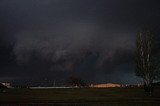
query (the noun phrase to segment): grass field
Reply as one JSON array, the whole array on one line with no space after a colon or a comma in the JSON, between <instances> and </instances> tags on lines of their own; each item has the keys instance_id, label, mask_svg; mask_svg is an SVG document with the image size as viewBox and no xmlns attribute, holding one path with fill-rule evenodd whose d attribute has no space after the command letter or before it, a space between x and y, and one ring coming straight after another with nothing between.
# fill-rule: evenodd
<instances>
[{"instance_id":1,"label":"grass field","mask_svg":"<svg viewBox=\"0 0 160 106\"><path fill-rule=\"evenodd\" d=\"M151 106L160 106L160 89L156 88L154 92L152 97L147 97L144 92L142 88L109 88L105 89L89 88L77 88L73 89L69 88L71 89L5 89L5 92L2 88L0 91L0 104L3 105L26 105L26 106L30 104L35 106L38 105L46 105L44 106L51 105L62 105L83 106L93 105L96 106L102 105L103 106Z\"/></svg>"}]
</instances>

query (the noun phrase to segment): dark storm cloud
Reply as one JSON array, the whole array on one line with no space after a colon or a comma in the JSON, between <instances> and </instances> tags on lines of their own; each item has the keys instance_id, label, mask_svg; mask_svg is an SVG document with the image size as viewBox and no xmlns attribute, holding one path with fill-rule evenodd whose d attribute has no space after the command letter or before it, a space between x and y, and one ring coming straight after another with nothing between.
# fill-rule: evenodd
<instances>
[{"instance_id":1,"label":"dark storm cloud","mask_svg":"<svg viewBox=\"0 0 160 106\"><path fill-rule=\"evenodd\" d=\"M135 37L137 31L142 25L147 24L156 29L159 24L160 13L159 0L126 0L122 1L118 0L24 0L26 1L19 0L15 0L11 1L7 0L0 0L0 19L1 36L5 36L5 39L8 39L8 42L15 42L14 49L18 65L12 72L12 73L24 73L24 76L27 75L31 77L38 73L37 77L45 73L47 78L55 76L54 78L59 77L65 77L70 75L70 71L75 71L73 73L78 75L87 79L103 82L112 80L116 81L120 81L120 79L124 82L128 80L132 82L134 77L133 72L134 68L133 63L133 57ZM35 57L41 59L35 62L32 58ZM32 56L34 51L36 52L36 56ZM93 75L88 78L88 74ZM36 63L32 65L31 61ZM28 64L28 66L24 66L24 64ZM17 76L22 76L21 74ZM126 76L131 76L130 78Z\"/></svg>"}]
</instances>

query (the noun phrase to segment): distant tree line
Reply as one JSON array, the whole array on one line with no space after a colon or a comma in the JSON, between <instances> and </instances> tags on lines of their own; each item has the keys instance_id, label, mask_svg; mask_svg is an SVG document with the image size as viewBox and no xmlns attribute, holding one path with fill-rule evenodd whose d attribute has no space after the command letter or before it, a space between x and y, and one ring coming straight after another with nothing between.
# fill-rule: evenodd
<instances>
[{"instance_id":1,"label":"distant tree line","mask_svg":"<svg viewBox=\"0 0 160 106\"><path fill-rule=\"evenodd\" d=\"M79 77L73 76L72 76L68 78L67 81L67 86L76 87L87 87L87 83Z\"/></svg>"}]
</instances>

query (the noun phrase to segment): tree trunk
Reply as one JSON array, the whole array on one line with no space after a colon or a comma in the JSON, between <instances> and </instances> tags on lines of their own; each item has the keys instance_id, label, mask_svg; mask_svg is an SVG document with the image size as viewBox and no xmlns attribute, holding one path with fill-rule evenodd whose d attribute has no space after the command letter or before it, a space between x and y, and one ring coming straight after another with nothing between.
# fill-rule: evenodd
<instances>
[{"instance_id":1,"label":"tree trunk","mask_svg":"<svg viewBox=\"0 0 160 106\"><path fill-rule=\"evenodd\" d=\"M144 89L146 93L147 96L152 96L153 88L152 81L144 81Z\"/></svg>"}]
</instances>

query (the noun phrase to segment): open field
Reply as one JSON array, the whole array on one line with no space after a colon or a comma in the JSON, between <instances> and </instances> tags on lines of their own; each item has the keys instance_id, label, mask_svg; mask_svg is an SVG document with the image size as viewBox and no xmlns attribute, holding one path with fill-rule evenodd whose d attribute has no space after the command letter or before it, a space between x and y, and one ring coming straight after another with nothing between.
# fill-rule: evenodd
<instances>
[{"instance_id":1,"label":"open field","mask_svg":"<svg viewBox=\"0 0 160 106\"><path fill-rule=\"evenodd\" d=\"M129 106L127 105L134 106L144 106L142 105L149 106L160 106L160 91L159 87L157 87L154 92L153 96L151 97L147 97L144 92L142 88L108 88L104 89L92 88L79 88L71 89L73 88L63 89L10 89L0 90L0 101L1 105L27 105L46 105L63 105L82 106L80 105L86 106L91 105L98 106L96 105L109 106Z\"/></svg>"}]
</instances>

